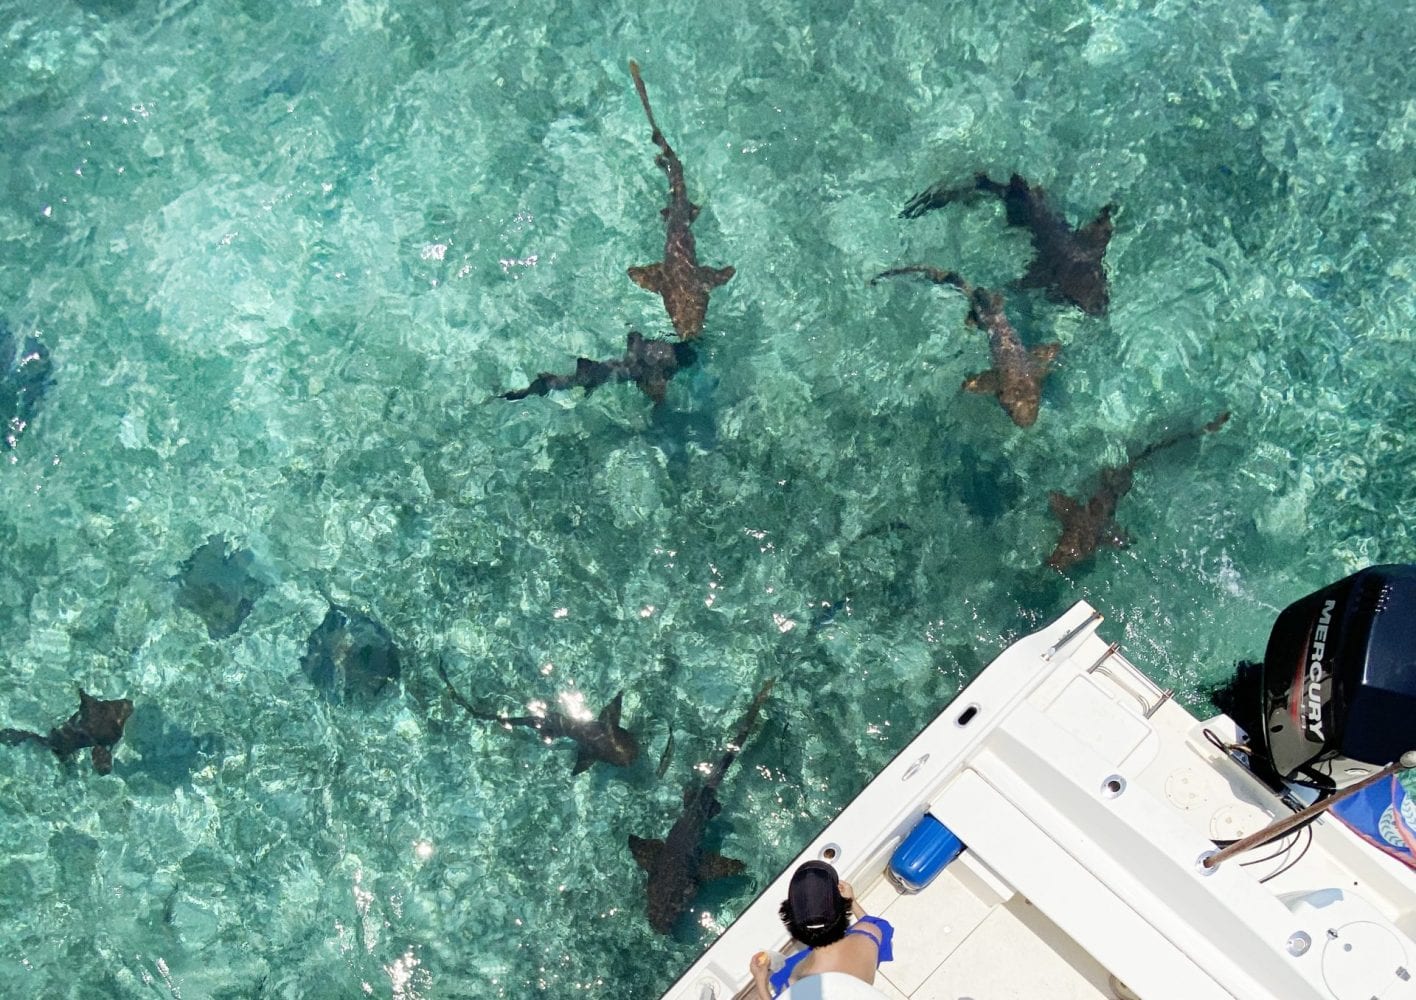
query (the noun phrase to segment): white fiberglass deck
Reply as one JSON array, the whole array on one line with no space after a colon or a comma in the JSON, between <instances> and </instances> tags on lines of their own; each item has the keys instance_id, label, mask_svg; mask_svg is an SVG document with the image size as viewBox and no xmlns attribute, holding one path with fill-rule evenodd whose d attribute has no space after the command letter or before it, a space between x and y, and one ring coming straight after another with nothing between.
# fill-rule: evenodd
<instances>
[{"instance_id":1,"label":"white fiberglass deck","mask_svg":"<svg viewBox=\"0 0 1416 1000\"><path fill-rule=\"evenodd\" d=\"M797 862L826 857L857 887L865 907L896 925L895 961L882 965L875 986L886 997L928 1000L1122 997L1111 977L1140 997L1348 1000L1416 998L1408 970L1416 967L1416 879L1407 868L1369 848L1333 819L1205 873L1198 860L1219 841L1235 839L1288 812L1257 780L1202 735L1206 727L1228 742L1234 729L1223 716L1201 723L1162 693L1095 632L1100 616L1081 603L1048 628L1011 646L899 755L665 995L666 1000L721 1000L741 994L751 954L789 946L775 911ZM882 875L889 855L927 808L969 846L922 894L904 896Z\"/></svg>"}]
</instances>

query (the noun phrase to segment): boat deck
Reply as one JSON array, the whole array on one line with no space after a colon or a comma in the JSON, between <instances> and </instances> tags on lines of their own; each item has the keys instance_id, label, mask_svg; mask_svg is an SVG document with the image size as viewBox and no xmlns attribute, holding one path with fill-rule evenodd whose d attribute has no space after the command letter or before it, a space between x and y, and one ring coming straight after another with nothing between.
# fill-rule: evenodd
<instances>
[{"instance_id":1,"label":"boat deck","mask_svg":"<svg viewBox=\"0 0 1416 1000\"><path fill-rule=\"evenodd\" d=\"M872 782L665 995L666 1000L745 997L748 961L756 950L790 947L776 911L796 864L814 857L829 861L855 886L865 908L895 925L894 959L877 972L876 990L895 1000L1158 997L1295 999L1333 996L1323 984L1332 962L1361 961L1362 998L1416 998L1416 883L1406 867L1366 845L1336 820L1326 816L1283 840L1206 870L1200 861L1220 842L1238 839L1291 811L1219 745L1237 742L1233 722L1220 715L1201 723L1095 632L1101 617L1081 603L1052 626L1011 646ZM904 894L885 875L887 859L927 810L968 846L922 893Z\"/></svg>"},{"instance_id":2,"label":"boat deck","mask_svg":"<svg viewBox=\"0 0 1416 1000\"><path fill-rule=\"evenodd\" d=\"M904 896L883 878L861 900L868 911L882 915L896 926L894 961L881 966L875 982L876 989L893 1000L958 1000L961 996L999 1000L1033 1000L1042 995L1054 1000L1115 1000L1107 985L1108 973L1036 907L1020 895L999 896L996 880L980 876L979 865L963 856L922 892Z\"/></svg>"}]
</instances>

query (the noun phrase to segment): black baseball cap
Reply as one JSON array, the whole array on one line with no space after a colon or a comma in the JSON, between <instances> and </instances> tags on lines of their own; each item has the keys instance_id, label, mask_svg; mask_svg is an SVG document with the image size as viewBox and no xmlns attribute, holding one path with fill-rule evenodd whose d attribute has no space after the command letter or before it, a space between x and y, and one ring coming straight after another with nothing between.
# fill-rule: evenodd
<instances>
[{"instance_id":1,"label":"black baseball cap","mask_svg":"<svg viewBox=\"0 0 1416 1000\"><path fill-rule=\"evenodd\" d=\"M834 923L839 919L847 904L838 887L840 881L836 870L826 862L813 860L802 864L793 875L788 894L788 903L794 922L802 928L816 930L824 928Z\"/></svg>"}]
</instances>

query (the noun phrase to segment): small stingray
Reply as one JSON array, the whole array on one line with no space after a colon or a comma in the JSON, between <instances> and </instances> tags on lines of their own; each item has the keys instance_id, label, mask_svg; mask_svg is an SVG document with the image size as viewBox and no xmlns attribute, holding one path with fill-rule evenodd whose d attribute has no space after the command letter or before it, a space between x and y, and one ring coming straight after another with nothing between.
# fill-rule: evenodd
<instances>
[{"instance_id":1,"label":"small stingray","mask_svg":"<svg viewBox=\"0 0 1416 1000\"><path fill-rule=\"evenodd\" d=\"M679 370L691 366L696 359L696 353L690 345L645 338L635 330L628 334L626 350L622 358L603 361L578 358L576 372L569 375L542 373L526 388L500 394L498 398L516 401L532 395L545 395L551 391L583 387L587 395L602 384L632 380L657 405L664 401L668 383Z\"/></svg>"},{"instance_id":2,"label":"small stingray","mask_svg":"<svg viewBox=\"0 0 1416 1000\"><path fill-rule=\"evenodd\" d=\"M1005 458L983 453L968 444L961 447L959 468L950 474L949 482L954 488L960 501L969 512L985 522L995 521L1011 510L1022 497L1023 491L1010 463Z\"/></svg>"},{"instance_id":3,"label":"small stingray","mask_svg":"<svg viewBox=\"0 0 1416 1000\"><path fill-rule=\"evenodd\" d=\"M351 701L369 701L382 692L389 682L398 680L401 673L398 650L386 629L372 618L331 603L323 622L310 634L305 655L301 659L301 669L326 699L335 704Z\"/></svg>"},{"instance_id":4,"label":"small stingray","mask_svg":"<svg viewBox=\"0 0 1416 1000\"><path fill-rule=\"evenodd\" d=\"M214 534L184 562L174 580L178 582L177 606L194 612L205 623L210 639L217 640L234 635L268 586L248 573L254 559L250 552L239 548L227 554L225 537Z\"/></svg>"},{"instance_id":5,"label":"small stingray","mask_svg":"<svg viewBox=\"0 0 1416 1000\"><path fill-rule=\"evenodd\" d=\"M92 748L91 757L94 768L100 774L110 774L113 765L112 748L122 737L124 725L133 711L133 703L127 699L100 700L79 689L80 707L62 726L51 729L47 736L31 731L15 729L0 729L0 743L13 746L26 742L35 742L45 746L62 758L82 748Z\"/></svg>"},{"instance_id":6,"label":"small stingray","mask_svg":"<svg viewBox=\"0 0 1416 1000\"><path fill-rule=\"evenodd\" d=\"M978 173L971 187L952 188L940 183L913 197L899 215L911 219L955 201L972 199L981 193L999 197L1004 202L1009 225L1030 229L1035 254L1021 283L1025 287L1042 288L1051 299L1072 303L1089 314L1102 315L1107 309L1109 294L1102 260L1113 231L1110 205L1104 206L1094 220L1077 230L1048 203L1045 192L1014 173L1006 185L991 180L986 174Z\"/></svg>"},{"instance_id":7,"label":"small stingray","mask_svg":"<svg viewBox=\"0 0 1416 1000\"><path fill-rule=\"evenodd\" d=\"M14 449L20 437L33 420L42 399L53 383L53 366L47 349L42 342L32 336L19 341L4 321L0 319L0 422L3 426L3 448Z\"/></svg>"},{"instance_id":8,"label":"small stingray","mask_svg":"<svg viewBox=\"0 0 1416 1000\"><path fill-rule=\"evenodd\" d=\"M191 782L192 775L205 766L208 760L220 751L222 744L220 737L213 733L197 734L169 716L159 704L149 702L137 707L125 729L127 753L116 769L126 779L140 774L168 790Z\"/></svg>"}]
</instances>

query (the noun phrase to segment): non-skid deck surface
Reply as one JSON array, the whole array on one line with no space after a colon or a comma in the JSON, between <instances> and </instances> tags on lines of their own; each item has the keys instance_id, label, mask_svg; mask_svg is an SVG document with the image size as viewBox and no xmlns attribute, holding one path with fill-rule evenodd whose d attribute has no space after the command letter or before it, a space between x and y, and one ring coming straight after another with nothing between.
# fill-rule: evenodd
<instances>
[{"instance_id":1,"label":"non-skid deck surface","mask_svg":"<svg viewBox=\"0 0 1416 1000\"><path fill-rule=\"evenodd\" d=\"M861 898L867 910L888 918L895 927L894 960L880 967L875 987L893 1000L1021 1000L1111 1000L1107 972L1022 896L1002 900L975 877L970 869L956 865L945 871L922 894L902 895L883 879Z\"/></svg>"}]
</instances>

